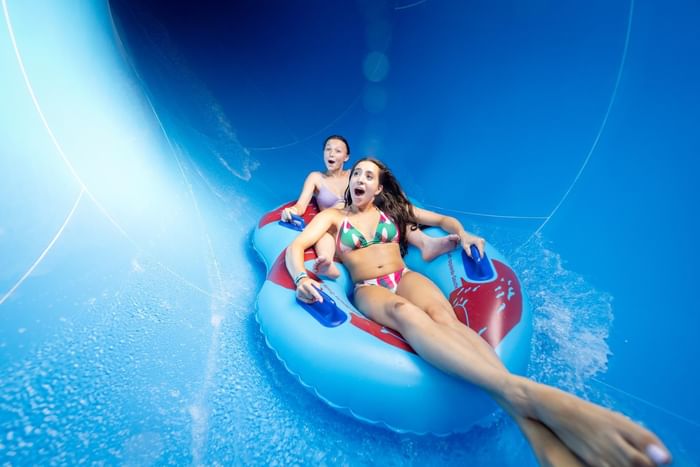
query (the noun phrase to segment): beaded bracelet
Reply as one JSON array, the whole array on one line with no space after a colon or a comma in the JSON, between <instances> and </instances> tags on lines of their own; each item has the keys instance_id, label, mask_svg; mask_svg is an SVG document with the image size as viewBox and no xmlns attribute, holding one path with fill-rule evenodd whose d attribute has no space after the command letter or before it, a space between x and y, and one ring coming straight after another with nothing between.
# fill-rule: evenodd
<instances>
[{"instance_id":1,"label":"beaded bracelet","mask_svg":"<svg viewBox=\"0 0 700 467\"><path fill-rule=\"evenodd\" d=\"M298 285L301 280L302 279L308 277L308 274L304 271L301 272L295 276L294 281L295 286L299 286Z\"/></svg>"}]
</instances>

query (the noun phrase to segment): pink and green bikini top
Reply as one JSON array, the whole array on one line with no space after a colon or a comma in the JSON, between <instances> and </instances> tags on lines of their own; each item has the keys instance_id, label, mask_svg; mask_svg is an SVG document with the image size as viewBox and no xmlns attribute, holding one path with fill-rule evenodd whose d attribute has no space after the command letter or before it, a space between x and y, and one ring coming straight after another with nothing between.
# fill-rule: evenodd
<instances>
[{"instance_id":1,"label":"pink and green bikini top","mask_svg":"<svg viewBox=\"0 0 700 467\"><path fill-rule=\"evenodd\" d=\"M380 216L373 240L367 241L363 234L349 222L347 215L343 220L337 238L337 247L339 251L343 253L367 247L371 245L383 243L398 243L400 237L399 232L394 222L379 209Z\"/></svg>"}]
</instances>

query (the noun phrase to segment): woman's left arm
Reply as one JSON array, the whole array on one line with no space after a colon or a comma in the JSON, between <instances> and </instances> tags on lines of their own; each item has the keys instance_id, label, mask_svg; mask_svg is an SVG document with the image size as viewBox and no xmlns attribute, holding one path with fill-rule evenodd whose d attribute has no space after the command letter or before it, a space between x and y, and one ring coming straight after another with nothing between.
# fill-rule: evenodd
<instances>
[{"instance_id":1,"label":"woman's left arm","mask_svg":"<svg viewBox=\"0 0 700 467\"><path fill-rule=\"evenodd\" d=\"M457 234L460 238L461 244L467 255L471 257L470 245L475 245L483 258L485 242L483 238L466 231L460 222L455 218L413 206L413 208L416 219L420 224L439 227L449 233Z\"/></svg>"}]
</instances>

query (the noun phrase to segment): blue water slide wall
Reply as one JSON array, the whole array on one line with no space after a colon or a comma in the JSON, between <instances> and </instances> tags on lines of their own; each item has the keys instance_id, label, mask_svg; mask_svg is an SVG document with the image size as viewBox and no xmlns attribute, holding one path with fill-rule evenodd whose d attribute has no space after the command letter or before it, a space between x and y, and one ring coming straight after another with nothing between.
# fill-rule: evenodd
<instances>
[{"instance_id":1,"label":"blue water slide wall","mask_svg":"<svg viewBox=\"0 0 700 467\"><path fill-rule=\"evenodd\" d=\"M129 1L53 2L2 0L0 55L0 460L11 463L101 461L112 463L387 463L521 465L534 462L517 429L504 418L466 435L436 439L400 435L352 421L327 408L289 376L263 343L252 313L265 270L249 247L251 228L263 212L296 196L306 172L319 167L323 137L338 132L350 138L353 157L374 153L389 163L414 199L457 217L511 257L536 310L530 376L622 410L660 433L682 466L699 464L700 409L694 388L700 372L695 346L700 314L694 296L698 228L696 207L700 116L700 6L695 2L446 2L428 1L194 2Z\"/></svg>"}]
</instances>

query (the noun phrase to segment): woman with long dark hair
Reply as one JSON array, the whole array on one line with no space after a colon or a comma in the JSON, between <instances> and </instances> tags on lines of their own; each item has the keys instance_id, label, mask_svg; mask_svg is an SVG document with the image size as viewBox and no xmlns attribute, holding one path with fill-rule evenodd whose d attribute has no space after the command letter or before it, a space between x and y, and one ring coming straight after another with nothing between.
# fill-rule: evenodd
<instances>
[{"instance_id":1,"label":"woman with long dark hair","mask_svg":"<svg viewBox=\"0 0 700 467\"><path fill-rule=\"evenodd\" d=\"M457 320L450 304L435 284L419 273L407 269L402 258L407 230L416 224L437 226L457 236L468 255L472 244L483 254L484 240L467 232L456 219L412 206L390 170L381 161L366 157L353 165L346 195L346 208L328 209L318 214L287 249L286 265L297 287L296 294L301 301L310 302L323 300L317 290L321 286L308 276L304 268L303 252L329 232L335 239L337 251L355 283L354 305L369 318L400 333L420 356L439 369L476 385L491 395L500 406L513 417L529 441L541 465L650 466L670 463L670 453L654 434L623 416L558 389L509 373L493 350L480 336Z\"/></svg>"},{"instance_id":2,"label":"woman with long dark hair","mask_svg":"<svg viewBox=\"0 0 700 467\"><path fill-rule=\"evenodd\" d=\"M323 145L325 171L314 171L307 176L297 201L294 205L286 208L281 212L281 220L290 222L292 214L300 215L304 213L313 197L320 211L331 208L343 208L347 199L346 193L348 185L349 171L344 169L344 163L348 161L350 154L350 145L346 138L340 135L331 135L326 138ZM434 238L428 236L414 226L407 234L407 241L419 249L424 260L429 261L435 257L455 248L459 240L456 235ZM334 239L329 235L323 235L315 245L317 256L314 268L317 273L333 278L338 276L339 272L333 261L335 253Z\"/></svg>"}]
</instances>

